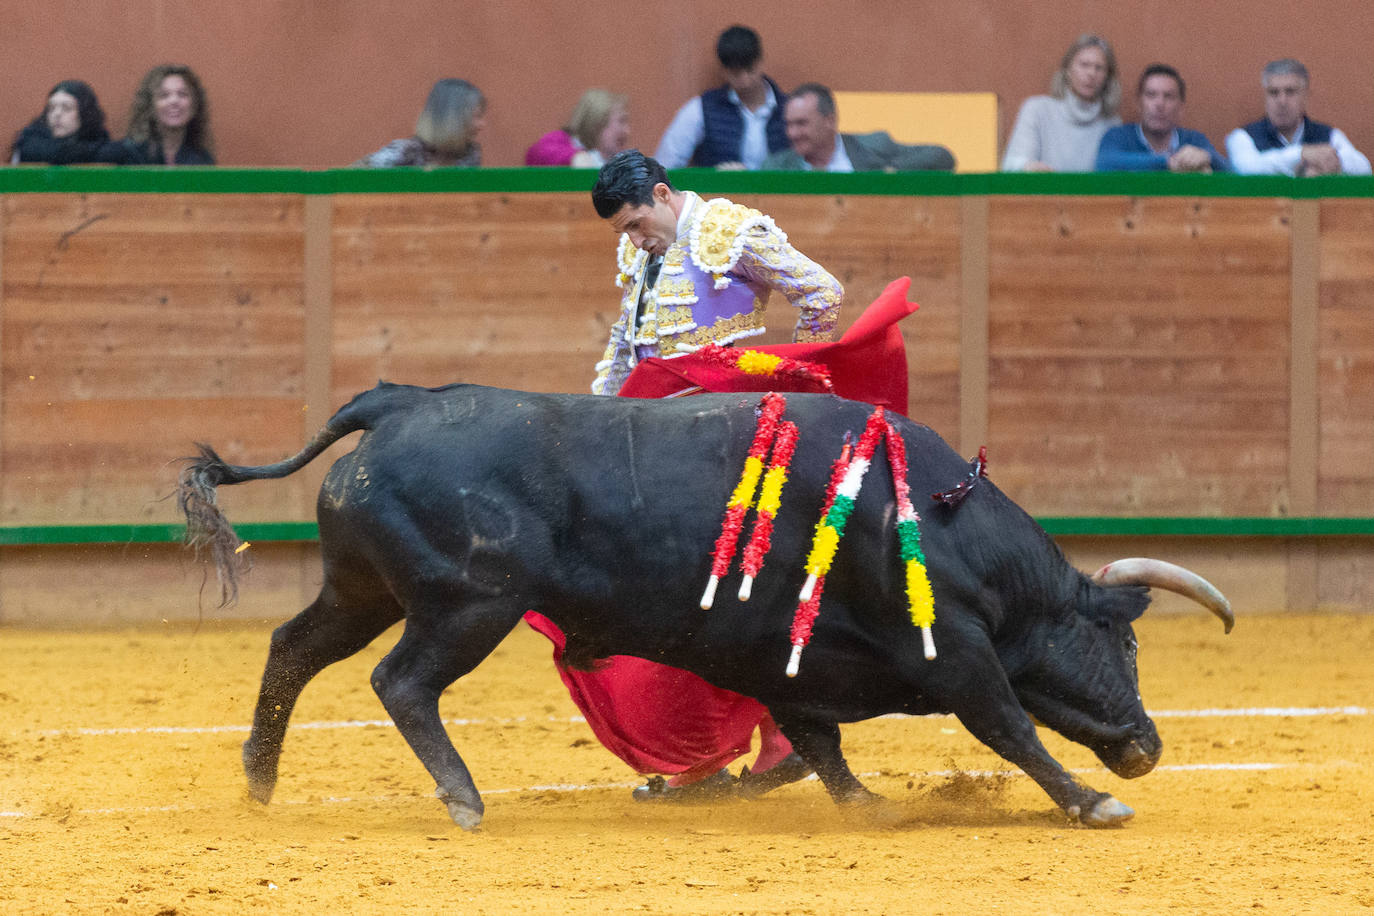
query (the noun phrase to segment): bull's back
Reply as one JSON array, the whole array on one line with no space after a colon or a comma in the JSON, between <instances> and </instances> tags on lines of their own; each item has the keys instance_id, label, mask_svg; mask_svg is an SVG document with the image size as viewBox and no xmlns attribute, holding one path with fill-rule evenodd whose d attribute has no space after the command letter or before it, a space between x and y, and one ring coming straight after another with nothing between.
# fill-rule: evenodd
<instances>
[{"instance_id":1,"label":"bull's back","mask_svg":"<svg viewBox=\"0 0 1374 916\"><path fill-rule=\"evenodd\" d=\"M619 653L688 658L707 653L731 666L752 643L784 644L832 467L846 440L860 435L873 407L825 395L789 394L783 418L799 425L799 436L765 566L747 606L737 604L730 579L712 613L698 607L726 507L755 434L760 393L714 394L669 400L644 400L520 392L458 385L449 389L402 389L353 451L333 466L321 494L321 531L378 540L368 554L394 566L390 577L403 578L406 569L440 567L489 593L507 595L545 613L574 635L581 630ZM844 614L880 614L900 625L905 616L901 567L893 525L893 486L884 451L879 449L837 560L831 589ZM958 484L968 465L933 432L898 416L891 417L907 444L912 493L917 497ZM753 527L752 516L740 533L732 575Z\"/></svg>"}]
</instances>

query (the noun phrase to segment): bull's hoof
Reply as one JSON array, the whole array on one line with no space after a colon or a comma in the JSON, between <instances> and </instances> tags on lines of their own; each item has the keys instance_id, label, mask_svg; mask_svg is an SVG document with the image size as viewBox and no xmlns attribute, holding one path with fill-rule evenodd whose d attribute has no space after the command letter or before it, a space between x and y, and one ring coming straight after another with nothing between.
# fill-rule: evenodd
<instances>
[{"instance_id":1,"label":"bull's hoof","mask_svg":"<svg viewBox=\"0 0 1374 916\"><path fill-rule=\"evenodd\" d=\"M1120 802L1111 795L1101 797L1090 809L1078 813L1078 820L1085 826L1097 828L1120 826L1133 817L1135 813L1133 809ZM1074 812L1070 811L1071 817Z\"/></svg>"},{"instance_id":2,"label":"bull's hoof","mask_svg":"<svg viewBox=\"0 0 1374 916\"><path fill-rule=\"evenodd\" d=\"M904 812L900 805L861 786L856 790L837 800L847 820L871 827L884 828L897 827L904 819Z\"/></svg>"},{"instance_id":3,"label":"bull's hoof","mask_svg":"<svg viewBox=\"0 0 1374 916\"><path fill-rule=\"evenodd\" d=\"M272 798L277 780L277 759L274 755L269 760L254 752L249 742L245 742L242 749L242 759L250 796L258 802L264 805L268 804Z\"/></svg>"},{"instance_id":4,"label":"bull's hoof","mask_svg":"<svg viewBox=\"0 0 1374 916\"><path fill-rule=\"evenodd\" d=\"M472 806L446 791L441 787L437 787L435 795L444 803L453 822L465 831L473 831L479 827L484 815L484 805L478 800L476 807Z\"/></svg>"}]
</instances>

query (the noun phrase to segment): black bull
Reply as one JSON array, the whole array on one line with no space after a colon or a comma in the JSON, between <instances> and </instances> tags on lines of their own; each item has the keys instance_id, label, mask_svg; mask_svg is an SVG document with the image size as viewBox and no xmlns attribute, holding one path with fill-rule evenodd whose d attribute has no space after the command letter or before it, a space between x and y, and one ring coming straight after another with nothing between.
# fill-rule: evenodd
<instances>
[{"instance_id":1,"label":"black bull","mask_svg":"<svg viewBox=\"0 0 1374 916\"><path fill-rule=\"evenodd\" d=\"M236 594L236 536L215 505L215 486L289 475L351 431L366 431L354 450L333 463L317 500L324 582L317 600L274 632L244 759L251 794L265 804L273 793L287 722L301 690L322 668L357 652L402 618L404 635L373 672L372 685L399 730L434 778L453 821L468 829L479 824L485 805L441 723L440 692L483 660L532 608L562 627L575 657L633 655L687 669L722 687L760 699L837 803L860 806L877 800L852 774L841 752L839 724L889 713L953 713L972 734L1035 780L1070 817L1093 826L1117 825L1134 813L1115 799L1081 784L1047 753L1031 718L1090 748L1121 777L1143 776L1159 759L1162 743L1139 698L1132 624L1150 602L1145 586L1103 584L1073 569L1043 530L989 481L980 481L956 509L928 499L967 478L969 466L932 431L895 414L891 419L906 443L925 559L935 598L937 659L924 659L920 632L910 621L896 535L893 481L880 446L827 579L820 617L796 678L788 678L789 630L829 472L846 434L862 431L871 407L825 395L788 395L786 414L801 430L767 560L748 604L735 600L736 572L726 579L711 611L699 606L722 516L755 431L758 394L719 394L663 401L538 394L462 385L431 389L382 384L345 405L300 454L271 466L227 465L207 447L183 471L180 495L192 543L212 544L227 598ZM1212 589L1212 610L1228 619L1223 598Z\"/></svg>"}]
</instances>

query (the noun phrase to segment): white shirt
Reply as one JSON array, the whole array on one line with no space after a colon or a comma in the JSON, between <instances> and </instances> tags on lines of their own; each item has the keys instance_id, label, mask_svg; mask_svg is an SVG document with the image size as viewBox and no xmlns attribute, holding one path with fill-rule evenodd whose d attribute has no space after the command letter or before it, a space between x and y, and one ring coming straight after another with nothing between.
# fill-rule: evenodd
<instances>
[{"instance_id":1,"label":"white shirt","mask_svg":"<svg viewBox=\"0 0 1374 916\"><path fill-rule=\"evenodd\" d=\"M1225 138L1228 156L1235 171L1240 174L1294 175L1302 157L1304 121L1290 139L1279 135L1285 142L1285 146L1262 152L1258 150L1252 137L1242 128L1235 129ZM1330 142L1340 161L1342 173L1349 175L1371 175L1371 161L1356 149L1346 135L1333 127Z\"/></svg>"},{"instance_id":2,"label":"white shirt","mask_svg":"<svg viewBox=\"0 0 1374 916\"><path fill-rule=\"evenodd\" d=\"M855 171L854 167L844 148L841 136L837 132L834 142L834 151L831 158L823 170L827 172L850 173ZM803 158L801 162L801 170L814 171L814 167Z\"/></svg>"},{"instance_id":3,"label":"white shirt","mask_svg":"<svg viewBox=\"0 0 1374 916\"><path fill-rule=\"evenodd\" d=\"M653 156L667 169L686 167L705 135L705 119L701 96L697 95L681 107L664 133ZM752 111L747 108L733 89L728 90L728 100L742 113L744 126L740 159L748 170L758 170L768 154L766 126L777 107L777 99L770 85L765 83L766 99L757 110Z\"/></svg>"}]
</instances>

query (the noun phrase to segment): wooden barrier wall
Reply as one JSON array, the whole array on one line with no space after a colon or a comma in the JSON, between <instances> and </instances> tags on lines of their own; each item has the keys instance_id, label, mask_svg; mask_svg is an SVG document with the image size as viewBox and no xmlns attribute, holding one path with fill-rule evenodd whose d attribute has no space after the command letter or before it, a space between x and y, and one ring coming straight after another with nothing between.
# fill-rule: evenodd
<instances>
[{"instance_id":1,"label":"wooden barrier wall","mask_svg":"<svg viewBox=\"0 0 1374 916\"><path fill-rule=\"evenodd\" d=\"M1106 194L1100 178L1075 195L1031 182L1026 193L983 193L949 175L917 194L903 176L873 176L867 184L814 184L806 194L725 185L748 177L704 176L702 183L772 214L798 247L828 266L847 287L844 326L894 277L908 275L921 310L906 321L912 412L968 455L987 443L995 481L1036 516L1374 516L1374 197L1235 196L1235 180L1187 185L1196 195ZM617 305L610 230L591 213L585 190L315 193L6 193L0 206L0 521L5 527L175 522L175 460L203 439L233 462L264 463L294 452L336 407L380 378L426 385L463 381L549 391L585 391ZM58 607L87 621L194 615L200 572L171 545L13 546L0 551L0 622L47 622ZM1170 558L1201 556L1218 565L1200 571L1260 607L1374 606L1374 561L1360 538L1209 542L1169 540ZM250 607L288 613L319 582L311 544L262 549ZM325 460L297 478L224 492L235 522L309 521ZM1159 548L1101 539L1064 539L1077 563ZM784 340L786 302L772 303L773 339Z\"/></svg>"}]
</instances>

